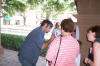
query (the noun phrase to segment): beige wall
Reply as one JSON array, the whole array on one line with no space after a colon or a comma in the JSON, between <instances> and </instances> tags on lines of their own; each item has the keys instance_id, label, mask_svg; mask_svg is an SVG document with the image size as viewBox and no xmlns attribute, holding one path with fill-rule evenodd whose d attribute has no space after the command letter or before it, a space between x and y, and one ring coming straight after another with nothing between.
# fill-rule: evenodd
<instances>
[{"instance_id":1,"label":"beige wall","mask_svg":"<svg viewBox=\"0 0 100 66\"><path fill-rule=\"evenodd\" d=\"M78 21L80 32L80 40L82 41L81 52L82 55L81 66L86 66L83 62L84 58L88 56L89 46L90 48L91 43L87 41L86 34L87 29L92 26L96 25L100 25L100 6L99 8L100 4L100 0L76 0L77 5L78 9L77 8L78 12L78 16L77 14Z\"/></svg>"}]
</instances>

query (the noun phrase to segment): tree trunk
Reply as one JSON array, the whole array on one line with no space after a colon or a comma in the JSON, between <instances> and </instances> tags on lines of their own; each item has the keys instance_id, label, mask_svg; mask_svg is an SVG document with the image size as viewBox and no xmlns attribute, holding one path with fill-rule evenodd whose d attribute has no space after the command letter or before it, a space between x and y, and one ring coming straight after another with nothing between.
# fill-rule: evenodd
<instances>
[{"instance_id":1,"label":"tree trunk","mask_svg":"<svg viewBox=\"0 0 100 66\"><path fill-rule=\"evenodd\" d=\"M23 15L22 13L23 21L24 21L23 25L26 25L26 17L25 12Z\"/></svg>"},{"instance_id":2,"label":"tree trunk","mask_svg":"<svg viewBox=\"0 0 100 66\"><path fill-rule=\"evenodd\" d=\"M50 14L46 14L46 19L48 19L49 21Z\"/></svg>"},{"instance_id":3,"label":"tree trunk","mask_svg":"<svg viewBox=\"0 0 100 66\"><path fill-rule=\"evenodd\" d=\"M24 15L23 17L24 21L23 25L26 25L26 16Z\"/></svg>"}]
</instances>

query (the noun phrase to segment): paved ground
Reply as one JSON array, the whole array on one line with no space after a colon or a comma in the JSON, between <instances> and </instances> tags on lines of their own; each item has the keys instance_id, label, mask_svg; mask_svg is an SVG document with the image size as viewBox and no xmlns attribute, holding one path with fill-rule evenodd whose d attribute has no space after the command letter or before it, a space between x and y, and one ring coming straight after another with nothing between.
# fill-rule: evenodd
<instances>
[{"instance_id":1,"label":"paved ground","mask_svg":"<svg viewBox=\"0 0 100 66\"><path fill-rule=\"evenodd\" d=\"M18 55L17 57L18 52L6 49L5 48L4 54L1 54L0 57L0 66L21 66L21 65L18 60ZM38 62L37 61L37 66L45 66L45 62L46 63L44 59L45 58L40 56Z\"/></svg>"}]
</instances>

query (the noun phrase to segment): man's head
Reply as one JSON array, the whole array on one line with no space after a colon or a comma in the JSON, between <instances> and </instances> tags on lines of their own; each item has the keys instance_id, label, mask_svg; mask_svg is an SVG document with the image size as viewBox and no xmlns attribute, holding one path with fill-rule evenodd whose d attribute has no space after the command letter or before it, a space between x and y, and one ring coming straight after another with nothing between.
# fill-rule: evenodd
<instances>
[{"instance_id":1,"label":"man's head","mask_svg":"<svg viewBox=\"0 0 100 66\"><path fill-rule=\"evenodd\" d=\"M47 33L50 32L50 31L53 26L54 25L50 22L52 21L47 20L43 20L41 24L41 25L43 32Z\"/></svg>"}]
</instances>

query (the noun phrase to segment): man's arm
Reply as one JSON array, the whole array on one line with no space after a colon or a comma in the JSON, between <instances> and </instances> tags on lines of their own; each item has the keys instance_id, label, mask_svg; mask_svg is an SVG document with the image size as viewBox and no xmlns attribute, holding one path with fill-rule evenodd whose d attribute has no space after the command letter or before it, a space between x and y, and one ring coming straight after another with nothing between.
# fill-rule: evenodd
<instances>
[{"instance_id":1,"label":"man's arm","mask_svg":"<svg viewBox=\"0 0 100 66\"><path fill-rule=\"evenodd\" d=\"M47 41L43 43L42 49L46 48L54 39L56 36L54 35L52 35L50 39Z\"/></svg>"}]
</instances>

